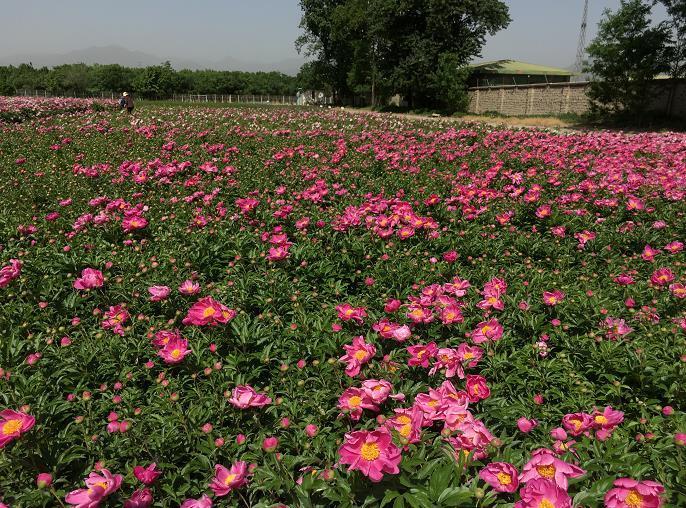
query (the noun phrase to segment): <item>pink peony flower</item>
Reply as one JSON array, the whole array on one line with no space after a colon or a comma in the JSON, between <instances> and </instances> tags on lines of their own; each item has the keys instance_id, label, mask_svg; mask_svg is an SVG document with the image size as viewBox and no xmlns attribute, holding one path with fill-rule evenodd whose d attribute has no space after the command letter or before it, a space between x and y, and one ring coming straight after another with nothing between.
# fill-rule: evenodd
<instances>
[{"instance_id":1,"label":"pink peony flower","mask_svg":"<svg viewBox=\"0 0 686 508\"><path fill-rule=\"evenodd\" d=\"M113 332L121 336L125 335L123 325L130 318L128 311L121 305L117 305L115 306L110 306L109 310L103 314L104 319L101 324L103 329L112 329Z\"/></svg>"},{"instance_id":2,"label":"pink peony flower","mask_svg":"<svg viewBox=\"0 0 686 508\"><path fill-rule=\"evenodd\" d=\"M662 504L661 496L664 492L664 487L660 484L656 482L646 480L642 481L638 481L628 478L622 478L614 481L614 488L607 492L604 499L605 508L659 508Z\"/></svg>"},{"instance_id":3,"label":"pink peony flower","mask_svg":"<svg viewBox=\"0 0 686 508\"><path fill-rule=\"evenodd\" d=\"M1 268L0 271L0 288L7 286L10 282L18 278L21 274L21 270L23 265L22 262L16 259L10 259L9 262L10 264Z\"/></svg>"},{"instance_id":4,"label":"pink peony flower","mask_svg":"<svg viewBox=\"0 0 686 508\"><path fill-rule=\"evenodd\" d=\"M33 428L35 424L35 418L27 414L9 409L0 411L0 449L4 448L8 444Z\"/></svg>"},{"instance_id":5,"label":"pink peony flower","mask_svg":"<svg viewBox=\"0 0 686 508\"><path fill-rule=\"evenodd\" d=\"M421 432L424 419L423 412L421 408L416 405L409 409L395 409L395 415L389 418L385 421L385 425L390 429L395 430L399 435L403 443L418 443L421 439Z\"/></svg>"},{"instance_id":6,"label":"pink peony flower","mask_svg":"<svg viewBox=\"0 0 686 508\"><path fill-rule=\"evenodd\" d=\"M341 395L338 400L338 408L345 411L349 411L351 418L356 421L360 418L364 409L368 409L373 411L378 412L379 408L364 390L354 387L348 387Z\"/></svg>"},{"instance_id":7,"label":"pink peony flower","mask_svg":"<svg viewBox=\"0 0 686 508\"><path fill-rule=\"evenodd\" d=\"M399 473L398 465L401 460L401 451L393 442L390 432L384 426L370 432L365 430L356 431L345 434L344 444L339 449L340 463L349 465L348 471L358 470L374 482L380 481L383 477L384 473L393 474Z\"/></svg>"},{"instance_id":8,"label":"pink peony flower","mask_svg":"<svg viewBox=\"0 0 686 508\"><path fill-rule=\"evenodd\" d=\"M168 364L176 364L181 362L186 356L192 352L188 347L188 343L185 339L178 337L173 337L164 346L163 348L158 351L158 355Z\"/></svg>"},{"instance_id":9,"label":"pink peony flower","mask_svg":"<svg viewBox=\"0 0 686 508\"><path fill-rule=\"evenodd\" d=\"M543 448L534 451L530 460L524 466L519 480L524 483L541 478L548 481L552 482L560 488L566 491L568 486L568 478L575 478L584 475L585 471L577 466L570 464L559 459L552 451Z\"/></svg>"},{"instance_id":10,"label":"pink peony flower","mask_svg":"<svg viewBox=\"0 0 686 508\"><path fill-rule=\"evenodd\" d=\"M519 484L518 476L519 476L517 469L509 463L501 462L493 462L484 467L479 473L479 478L486 482L498 492L514 493L518 488Z\"/></svg>"},{"instance_id":11,"label":"pink peony flower","mask_svg":"<svg viewBox=\"0 0 686 508\"><path fill-rule=\"evenodd\" d=\"M551 291L543 291L543 301L546 305L550 306L554 306L563 301L565 296L564 293L558 290Z\"/></svg>"},{"instance_id":12,"label":"pink peony flower","mask_svg":"<svg viewBox=\"0 0 686 508\"><path fill-rule=\"evenodd\" d=\"M232 397L228 400L231 404L240 409L244 409L254 407L262 407L271 403L272 399L265 394L257 393L250 385L240 385L235 387L232 393Z\"/></svg>"},{"instance_id":13,"label":"pink peony flower","mask_svg":"<svg viewBox=\"0 0 686 508\"><path fill-rule=\"evenodd\" d=\"M207 325L214 326L218 324L226 324L235 317L236 311L231 309L209 297L205 297L198 300L189 310L187 315L182 321L184 325L192 325L203 326Z\"/></svg>"},{"instance_id":14,"label":"pink peony flower","mask_svg":"<svg viewBox=\"0 0 686 508\"><path fill-rule=\"evenodd\" d=\"M676 297L677 298L682 299L686 298L686 285L685 285L681 283L674 283L669 285L669 289L672 295Z\"/></svg>"},{"instance_id":15,"label":"pink peony flower","mask_svg":"<svg viewBox=\"0 0 686 508\"><path fill-rule=\"evenodd\" d=\"M656 286L663 286L667 285L672 282L675 278L674 274L669 268L661 267L653 272L650 279L651 283Z\"/></svg>"},{"instance_id":16,"label":"pink peony flower","mask_svg":"<svg viewBox=\"0 0 686 508\"><path fill-rule=\"evenodd\" d=\"M384 306L384 312L388 313L392 313L396 311L400 308L401 304L401 301L397 299L390 299L388 300L387 300Z\"/></svg>"},{"instance_id":17,"label":"pink peony flower","mask_svg":"<svg viewBox=\"0 0 686 508\"><path fill-rule=\"evenodd\" d=\"M262 445L262 449L266 452L274 452L278 446L279 442L277 438L272 436L273 437L266 437L263 441Z\"/></svg>"},{"instance_id":18,"label":"pink peony flower","mask_svg":"<svg viewBox=\"0 0 686 508\"><path fill-rule=\"evenodd\" d=\"M375 404L381 404L387 399L391 392L392 388L391 383L385 380L368 379L362 382L362 389Z\"/></svg>"},{"instance_id":19,"label":"pink peony flower","mask_svg":"<svg viewBox=\"0 0 686 508\"><path fill-rule=\"evenodd\" d=\"M96 485L86 489L79 489L72 491L65 497L65 501L76 508L98 508L104 498L104 493L105 489L100 486Z\"/></svg>"},{"instance_id":20,"label":"pink peony flower","mask_svg":"<svg viewBox=\"0 0 686 508\"><path fill-rule=\"evenodd\" d=\"M134 476L146 486L151 485L161 475L161 471L157 468L156 463L153 462L145 468L141 466L135 466L133 470Z\"/></svg>"},{"instance_id":21,"label":"pink peony flower","mask_svg":"<svg viewBox=\"0 0 686 508\"><path fill-rule=\"evenodd\" d=\"M197 294L200 290L200 285L192 280L185 280L178 288L179 292L185 295L192 295Z\"/></svg>"},{"instance_id":22,"label":"pink peony flower","mask_svg":"<svg viewBox=\"0 0 686 508\"><path fill-rule=\"evenodd\" d=\"M180 507L181 508L212 508L213 504L211 499L207 495L203 495L200 499L188 499L184 500Z\"/></svg>"},{"instance_id":23,"label":"pink peony flower","mask_svg":"<svg viewBox=\"0 0 686 508\"><path fill-rule=\"evenodd\" d=\"M338 313L338 318L344 321L348 321L352 320L359 324L362 324L367 314L364 308L360 307L354 307L348 303L344 303L336 306L336 310Z\"/></svg>"},{"instance_id":24,"label":"pink peony flower","mask_svg":"<svg viewBox=\"0 0 686 508\"><path fill-rule=\"evenodd\" d=\"M520 496L521 500L514 504L514 508L572 508L572 501L566 491L555 484L555 483L542 478L538 478L530 482L520 490Z\"/></svg>"},{"instance_id":25,"label":"pink peony flower","mask_svg":"<svg viewBox=\"0 0 686 508\"><path fill-rule=\"evenodd\" d=\"M354 377L359 374L362 365L366 364L376 354L376 348L373 344L365 342L364 337L360 336L353 339L352 345L344 345L343 347L346 352L347 353L338 360L346 364L345 372L349 377Z\"/></svg>"},{"instance_id":26,"label":"pink peony flower","mask_svg":"<svg viewBox=\"0 0 686 508\"><path fill-rule=\"evenodd\" d=\"M597 410L593 414L593 427L598 430L611 431L624 421L624 413L620 411L615 410L610 406L606 406L602 412Z\"/></svg>"},{"instance_id":27,"label":"pink peony flower","mask_svg":"<svg viewBox=\"0 0 686 508\"><path fill-rule=\"evenodd\" d=\"M119 489L123 479L122 475L112 475L109 470L103 468L98 472L91 472L85 480L87 489L80 489L70 492L65 499L68 504L74 505L78 508L97 508L103 499Z\"/></svg>"},{"instance_id":28,"label":"pink peony flower","mask_svg":"<svg viewBox=\"0 0 686 508\"><path fill-rule=\"evenodd\" d=\"M630 327L629 327L623 319L618 319L609 317L604 320L603 324L607 331L606 334L607 338L614 341L632 332L634 330Z\"/></svg>"},{"instance_id":29,"label":"pink peony flower","mask_svg":"<svg viewBox=\"0 0 686 508\"><path fill-rule=\"evenodd\" d=\"M36 482L37 487L41 489L49 487L52 485L53 479L52 475L48 473L41 473L37 475Z\"/></svg>"},{"instance_id":30,"label":"pink peony flower","mask_svg":"<svg viewBox=\"0 0 686 508\"><path fill-rule=\"evenodd\" d=\"M122 228L124 232L132 232L137 230L144 229L148 225L148 221L144 217L137 215L129 217L125 217L122 221Z\"/></svg>"},{"instance_id":31,"label":"pink peony flower","mask_svg":"<svg viewBox=\"0 0 686 508\"><path fill-rule=\"evenodd\" d=\"M87 268L81 271L81 277L76 279L73 284L73 287L80 290L92 289L104 286L104 280L102 272L100 270L89 268Z\"/></svg>"},{"instance_id":32,"label":"pink peony flower","mask_svg":"<svg viewBox=\"0 0 686 508\"><path fill-rule=\"evenodd\" d=\"M145 488L134 491L132 495L129 499L124 502L123 508L147 508L151 506L153 502L152 492L149 489Z\"/></svg>"},{"instance_id":33,"label":"pink peony flower","mask_svg":"<svg viewBox=\"0 0 686 508\"><path fill-rule=\"evenodd\" d=\"M490 341L498 341L502 336L503 332L503 328L496 318L491 319L491 320L478 323L472 334L471 338L474 343L478 344Z\"/></svg>"},{"instance_id":34,"label":"pink peony flower","mask_svg":"<svg viewBox=\"0 0 686 508\"><path fill-rule=\"evenodd\" d=\"M538 421L534 419L528 419L524 417L520 417L517 421L517 425L519 430L524 433L528 433L536 427L538 426Z\"/></svg>"},{"instance_id":35,"label":"pink peony flower","mask_svg":"<svg viewBox=\"0 0 686 508\"><path fill-rule=\"evenodd\" d=\"M229 470L221 464L215 464L215 476L211 482L210 487L214 492L217 497L222 497L227 495L232 491L242 487L247 484L248 467L246 462L242 461L238 461L233 464Z\"/></svg>"},{"instance_id":36,"label":"pink peony flower","mask_svg":"<svg viewBox=\"0 0 686 508\"><path fill-rule=\"evenodd\" d=\"M166 300L169 297L171 290L168 286L152 286L147 289L151 295L150 300L154 302Z\"/></svg>"},{"instance_id":37,"label":"pink peony flower","mask_svg":"<svg viewBox=\"0 0 686 508\"><path fill-rule=\"evenodd\" d=\"M426 345L420 345L410 346L406 348L411 357L408 361L408 366L421 366L428 369L431 360L436 356L438 350L436 343L432 342Z\"/></svg>"},{"instance_id":38,"label":"pink peony flower","mask_svg":"<svg viewBox=\"0 0 686 508\"><path fill-rule=\"evenodd\" d=\"M594 423L593 417L591 415L584 413L574 413L572 414L567 414L563 417L562 422L563 427L573 436L578 436L586 432L591 429Z\"/></svg>"},{"instance_id":39,"label":"pink peony flower","mask_svg":"<svg viewBox=\"0 0 686 508\"><path fill-rule=\"evenodd\" d=\"M470 402L476 402L488 398L490 395L490 391L485 378L479 375L467 375L466 389Z\"/></svg>"}]
</instances>

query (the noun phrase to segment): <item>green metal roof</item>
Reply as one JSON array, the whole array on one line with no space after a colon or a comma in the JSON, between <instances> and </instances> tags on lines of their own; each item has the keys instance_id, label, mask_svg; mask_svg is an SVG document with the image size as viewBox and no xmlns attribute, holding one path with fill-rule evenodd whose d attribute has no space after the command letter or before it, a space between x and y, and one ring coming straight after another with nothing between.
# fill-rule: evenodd
<instances>
[{"instance_id":1,"label":"green metal roof","mask_svg":"<svg viewBox=\"0 0 686 508\"><path fill-rule=\"evenodd\" d=\"M469 67L475 70L490 74L510 74L533 75L549 75L570 76L574 74L573 72L565 69L540 65L514 60L497 60L470 64Z\"/></svg>"}]
</instances>

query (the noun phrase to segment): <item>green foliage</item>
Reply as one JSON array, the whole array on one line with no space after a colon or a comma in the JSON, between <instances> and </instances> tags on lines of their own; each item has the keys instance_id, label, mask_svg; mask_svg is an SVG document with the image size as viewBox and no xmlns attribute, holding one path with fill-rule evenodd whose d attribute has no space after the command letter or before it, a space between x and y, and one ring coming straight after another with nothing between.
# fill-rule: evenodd
<instances>
[{"instance_id":1,"label":"green foliage","mask_svg":"<svg viewBox=\"0 0 686 508\"><path fill-rule=\"evenodd\" d=\"M598 34L587 50L590 57L590 62L585 70L593 75L589 94L593 111L600 115L607 115L619 118L630 118L639 123L642 114L647 110L654 93L652 82L656 75L669 69L669 47L670 37L668 28L665 21L653 26L650 17L651 5L641 0L622 0L620 7L615 13L605 10L604 17L599 24Z\"/></svg>"},{"instance_id":2,"label":"green foliage","mask_svg":"<svg viewBox=\"0 0 686 508\"><path fill-rule=\"evenodd\" d=\"M467 81L471 72L468 67L461 66L458 56L454 54L447 53L440 56L438 67L434 75L431 80L434 84L434 88L436 97L440 102L441 109L449 114L466 111L468 106Z\"/></svg>"}]
</instances>

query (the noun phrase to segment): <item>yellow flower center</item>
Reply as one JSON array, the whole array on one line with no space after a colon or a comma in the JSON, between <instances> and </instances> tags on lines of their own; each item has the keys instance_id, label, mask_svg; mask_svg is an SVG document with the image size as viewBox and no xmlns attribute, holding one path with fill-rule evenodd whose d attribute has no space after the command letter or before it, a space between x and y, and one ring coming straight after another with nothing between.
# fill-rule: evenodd
<instances>
[{"instance_id":1,"label":"yellow flower center","mask_svg":"<svg viewBox=\"0 0 686 508\"><path fill-rule=\"evenodd\" d=\"M418 318L423 316L423 313L421 309L416 309L410 312L411 315Z\"/></svg>"},{"instance_id":2,"label":"yellow flower center","mask_svg":"<svg viewBox=\"0 0 686 508\"><path fill-rule=\"evenodd\" d=\"M536 469L539 475L544 478L550 480L554 478L555 474L556 471L554 466L552 465L544 465L542 466L537 466Z\"/></svg>"},{"instance_id":3,"label":"yellow flower center","mask_svg":"<svg viewBox=\"0 0 686 508\"><path fill-rule=\"evenodd\" d=\"M605 416L601 415L597 415L596 417L595 415L595 422L599 424L607 424L608 422L607 418Z\"/></svg>"},{"instance_id":4,"label":"yellow flower center","mask_svg":"<svg viewBox=\"0 0 686 508\"><path fill-rule=\"evenodd\" d=\"M400 435L406 438L410 435L412 428L411 424L407 424L403 425L399 430Z\"/></svg>"},{"instance_id":5,"label":"yellow flower center","mask_svg":"<svg viewBox=\"0 0 686 508\"><path fill-rule=\"evenodd\" d=\"M468 352L464 354L464 359L473 359L475 355L471 352Z\"/></svg>"},{"instance_id":6,"label":"yellow flower center","mask_svg":"<svg viewBox=\"0 0 686 508\"><path fill-rule=\"evenodd\" d=\"M576 431L577 431L581 428L582 424L583 423L579 420L575 419L576 420L571 420L572 424L573 424Z\"/></svg>"},{"instance_id":7,"label":"yellow flower center","mask_svg":"<svg viewBox=\"0 0 686 508\"><path fill-rule=\"evenodd\" d=\"M540 502L539 507L540 508L555 508L555 506L552 502L545 498Z\"/></svg>"},{"instance_id":8,"label":"yellow flower center","mask_svg":"<svg viewBox=\"0 0 686 508\"><path fill-rule=\"evenodd\" d=\"M348 399L348 405L351 407L359 407L361 403L362 399L361 397L357 396L353 396Z\"/></svg>"},{"instance_id":9,"label":"yellow flower center","mask_svg":"<svg viewBox=\"0 0 686 508\"><path fill-rule=\"evenodd\" d=\"M208 307L204 309L203 314L203 318L205 318L213 316L215 313L216 312L214 308L210 307Z\"/></svg>"},{"instance_id":10,"label":"yellow flower center","mask_svg":"<svg viewBox=\"0 0 686 508\"><path fill-rule=\"evenodd\" d=\"M363 350L359 350L354 353L354 358L359 361L362 361L366 359L367 357L367 352Z\"/></svg>"},{"instance_id":11,"label":"yellow flower center","mask_svg":"<svg viewBox=\"0 0 686 508\"><path fill-rule=\"evenodd\" d=\"M510 485L512 482L512 478L509 474L502 472L496 474L498 480L501 485Z\"/></svg>"},{"instance_id":12,"label":"yellow flower center","mask_svg":"<svg viewBox=\"0 0 686 508\"><path fill-rule=\"evenodd\" d=\"M485 334L489 332L494 328L489 325L486 325L482 327L481 330L482 333Z\"/></svg>"},{"instance_id":13,"label":"yellow flower center","mask_svg":"<svg viewBox=\"0 0 686 508\"><path fill-rule=\"evenodd\" d=\"M487 301L489 304L493 304L497 302L497 298L496 298L492 296L488 298Z\"/></svg>"},{"instance_id":14,"label":"yellow flower center","mask_svg":"<svg viewBox=\"0 0 686 508\"><path fill-rule=\"evenodd\" d=\"M375 443L364 443L361 448L360 453L363 459L370 461L376 460L380 455L380 451L379 446Z\"/></svg>"},{"instance_id":15,"label":"yellow flower center","mask_svg":"<svg viewBox=\"0 0 686 508\"><path fill-rule=\"evenodd\" d=\"M474 385L471 390L474 395L478 395L479 393L479 387L478 385Z\"/></svg>"},{"instance_id":16,"label":"yellow flower center","mask_svg":"<svg viewBox=\"0 0 686 508\"><path fill-rule=\"evenodd\" d=\"M427 403L428 406L433 407L437 406L439 402L438 400L432 400Z\"/></svg>"},{"instance_id":17,"label":"yellow flower center","mask_svg":"<svg viewBox=\"0 0 686 508\"><path fill-rule=\"evenodd\" d=\"M171 351L170 356L174 359L178 359L181 355L181 350L179 349L175 349Z\"/></svg>"},{"instance_id":18,"label":"yellow flower center","mask_svg":"<svg viewBox=\"0 0 686 508\"><path fill-rule=\"evenodd\" d=\"M230 474L225 478L224 483L224 485L228 486L229 485L234 481L237 475L235 474Z\"/></svg>"},{"instance_id":19,"label":"yellow flower center","mask_svg":"<svg viewBox=\"0 0 686 508\"><path fill-rule=\"evenodd\" d=\"M2 427L2 431L3 435L9 435L14 434L20 431L22 427L22 422L18 419L12 419L5 422Z\"/></svg>"},{"instance_id":20,"label":"yellow flower center","mask_svg":"<svg viewBox=\"0 0 686 508\"><path fill-rule=\"evenodd\" d=\"M630 507L635 508L639 508L643 506L643 497L635 490L631 490L625 499L625 503Z\"/></svg>"},{"instance_id":21,"label":"yellow flower center","mask_svg":"<svg viewBox=\"0 0 686 508\"><path fill-rule=\"evenodd\" d=\"M552 296L550 297L549 298L549 303L553 304L557 303L557 298L553 296Z\"/></svg>"},{"instance_id":22,"label":"yellow flower center","mask_svg":"<svg viewBox=\"0 0 686 508\"><path fill-rule=\"evenodd\" d=\"M344 315L347 317L351 316L354 312L354 310L352 309L347 309L344 311Z\"/></svg>"},{"instance_id":23,"label":"yellow flower center","mask_svg":"<svg viewBox=\"0 0 686 508\"><path fill-rule=\"evenodd\" d=\"M399 424L404 425L411 423L411 418L405 415L401 415L396 418L396 422Z\"/></svg>"}]
</instances>

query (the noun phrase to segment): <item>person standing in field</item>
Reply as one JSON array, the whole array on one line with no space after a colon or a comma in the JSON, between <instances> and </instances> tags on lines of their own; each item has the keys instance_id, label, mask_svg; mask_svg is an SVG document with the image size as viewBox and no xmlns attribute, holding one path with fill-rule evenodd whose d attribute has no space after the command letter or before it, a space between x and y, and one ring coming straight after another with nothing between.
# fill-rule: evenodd
<instances>
[{"instance_id":1,"label":"person standing in field","mask_svg":"<svg viewBox=\"0 0 686 508\"><path fill-rule=\"evenodd\" d=\"M129 92L123 92L120 101L120 105L130 114L132 114L134 107L134 103L133 98L127 93Z\"/></svg>"}]
</instances>

